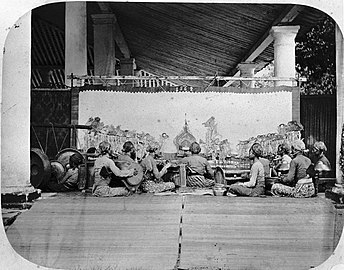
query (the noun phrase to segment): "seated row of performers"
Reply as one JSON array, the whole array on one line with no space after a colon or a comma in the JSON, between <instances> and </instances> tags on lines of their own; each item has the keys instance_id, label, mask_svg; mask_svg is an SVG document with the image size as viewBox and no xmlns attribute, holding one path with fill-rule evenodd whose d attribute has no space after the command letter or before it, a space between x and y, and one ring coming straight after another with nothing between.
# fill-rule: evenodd
<instances>
[{"instance_id":1,"label":"seated row of performers","mask_svg":"<svg viewBox=\"0 0 344 270\"><path fill-rule=\"evenodd\" d=\"M175 190L176 184L170 180L165 181L162 179L171 165L168 161L159 172L159 170L154 156L158 148L150 147L147 150L148 154L144 157L140 163L140 167L130 166L135 163L136 155L134 144L129 141L124 143L122 151L124 153L118 157L115 162L111 157L111 144L105 141L100 143L99 147L100 155L96 160L94 166L94 184L92 190L93 195L98 196L127 196L138 191L150 193L154 193ZM190 172L187 178L187 186L194 187L211 187L216 183L213 179L213 171L210 165L206 159L199 155L201 148L197 142L193 142L190 147L191 156L186 157L180 160L180 163L186 164ZM139 174L141 169L143 172L142 180L138 186L130 186L126 180ZM123 161L129 164L128 168L120 168L115 164ZM110 173L103 173L105 168Z\"/></svg>"},{"instance_id":2,"label":"seated row of performers","mask_svg":"<svg viewBox=\"0 0 344 270\"><path fill-rule=\"evenodd\" d=\"M228 187L227 196L260 196L266 194L265 185L266 179L270 174L270 168L272 174L277 174L278 168L283 166L288 168L288 173L282 174L273 184L271 188L271 194L275 196L306 197L314 196L317 192L314 184L315 172L314 168L319 163L325 164L330 169L330 163L324 154L327 150L324 142L316 142L311 149L315 159L314 163L304 155L305 145L300 139L292 143L291 147L285 143L278 147L279 162L276 166L272 166L267 159L262 158L263 150L259 143L254 143L249 150L249 158L253 161L247 181L234 183ZM94 184L92 188L93 195L105 197L114 196L127 196L136 192L154 193L174 190L178 185L173 179L164 177L171 165L168 161L159 171L155 157L157 148L151 147L147 148L147 154L139 164L136 161L136 152L133 143L129 141L124 143L121 155L114 161L111 149L111 144L105 141L99 144L100 156L95 160L94 169ZM201 149L199 143L195 142L190 145L190 155L179 160L179 164L186 164L187 170L186 187L209 188L215 185L214 173L206 158L200 155ZM76 176L79 160L73 154L70 158L71 166L59 187L51 186L50 191L68 191L77 189ZM131 185L126 180L135 177L142 177L138 185ZM119 166L125 163L129 166Z\"/></svg>"},{"instance_id":3,"label":"seated row of performers","mask_svg":"<svg viewBox=\"0 0 344 270\"><path fill-rule=\"evenodd\" d=\"M312 157L313 162L305 155L306 151L304 142L301 140L295 140L290 147L288 143L279 144L277 153L279 162L275 165L268 160L262 157L262 147L257 143L253 144L249 151L249 158L253 160L253 164L250 171L249 182L239 182L230 186L226 196L259 196L266 193L266 177L270 177L270 173L274 176L274 181L271 187L270 195L277 196L283 196L303 198L317 196L317 183L318 177L324 177L331 169L330 163L324 154L327 150L326 146L322 141L315 142L309 155Z\"/></svg>"}]
</instances>

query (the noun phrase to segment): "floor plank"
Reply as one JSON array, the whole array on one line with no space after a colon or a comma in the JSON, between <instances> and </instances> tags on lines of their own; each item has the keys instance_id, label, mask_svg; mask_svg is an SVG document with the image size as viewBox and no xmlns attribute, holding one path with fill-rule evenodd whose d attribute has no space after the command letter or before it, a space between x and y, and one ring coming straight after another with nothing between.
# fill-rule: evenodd
<instances>
[{"instance_id":1,"label":"floor plank","mask_svg":"<svg viewBox=\"0 0 344 270\"><path fill-rule=\"evenodd\" d=\"M333 252L334 221L335 212L332 203L322 198L301 199L285 198L238 198L187 195L159 196L144 194L120 198L99 198L80 193L72 193L45 198L36 202L30 210L23 212L7 230L8 238L17 252L31 261L44 266L69 269L110 269L136 269L173 269L177 262L181 214L182 216L182 237L179 269L307 269L324 261Z\"/></svg>"},{"instance_id":2,"label":"floor plank","mask_svg":"<svg viewBox=\"0 0 344 270\"><path fill-rule=\"evenodd\" d=\"M223 197L216 201L211 198L205 198L201 201L193 197L188 197L186 201L183 216L183 234L181 258L181 268L186 269L194 267L204 267L224 269L308 269L323 262L332 252L332 248L334 221L334 212L332 204L318 198L303 200L288 198L231 198Z\"/></svg>"},{"instance_id":3,"label":"floor plank","mask_svg":"<svg viewBox=\"0 0 344 270\"><path fill-rule=\"evenodd\" d=\"M172 269L176 262L178 246L179 218L181 207L181 198L177 196L165 198L154 196L134 196L123 198L102 198L88 197L84 199L80 197L62 197L36 202L29 212L23 214L7 231L8 238L17 252L31 261L44 266L72 269L100 269L95 267L114 269L161 269L161 265L165 265Z\"/></svg>"}]
</instances>

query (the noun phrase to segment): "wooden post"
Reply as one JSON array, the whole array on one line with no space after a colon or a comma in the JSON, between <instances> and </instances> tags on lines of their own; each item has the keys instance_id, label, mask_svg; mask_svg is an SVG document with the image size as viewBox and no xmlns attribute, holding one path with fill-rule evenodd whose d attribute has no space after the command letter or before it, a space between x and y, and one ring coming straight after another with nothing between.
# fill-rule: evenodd
<instances>
[{"instance_id":1,"label":"wooden post","mask_svg":"<svg viewBox=\"0 0 344 270\"><path fill-rule=\"evenodd\" d=\"M180 187L186 187L186 166L185 164L181 164L180 167Z\"/></svg>"},{"instance_id":2,"label":"wooden post","mask_svg":"<svg viewBox=\"0 0 344 270\"><path fill-rule=\"evenodd\" d=\"M71 121L70 123L74 126L71 130L71 139L70 143L71 147L77 149L78 145L77 144L77 135L78 137L77 131L75 126L78 125L78 121L79 115L78 116L79 108L79 89L77 88L71 88L71 113L70 117Z\"/></svg>"},{"instance_id":3,"label":"wooden post","mask_svg":"<svg viewBox=\"0 0 344 270\"><path fill-rule=\"evenodd\" d=\"M300 122L300 103L300 88L298 87L293 87L292 92L292 120L295 121Z\"/></svg>"}]
</instances>

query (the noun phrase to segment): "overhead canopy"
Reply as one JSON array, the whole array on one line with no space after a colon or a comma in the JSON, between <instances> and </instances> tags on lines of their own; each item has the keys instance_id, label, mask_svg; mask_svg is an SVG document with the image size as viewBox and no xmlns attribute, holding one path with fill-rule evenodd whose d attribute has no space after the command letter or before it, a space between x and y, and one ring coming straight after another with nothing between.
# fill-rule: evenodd
<instances>
[{"instance_id":1,"label":"overhead canopy","mask_svg":"<svg viewBox=\"0 0 344 270\"><path fill-rule=\"evenodd\" d=\"M135 58L137 68L159 76L179 75L184 76L210 76L216 74L220 76L234 76L237 72L237 65L244 61L254 61L259 64L258 69L274 59L272 40L269 32L272 26L289 24L301 26L296 40L317 23L328 16L323 12L310 7L297 5L275 4L184 3L88 2L87 6L88 28L88 70L92 75L93 65L93 30L91 14L114 13L117 19L116 25L117 39L116 58L130 57ZM37 85L38 71L45 67L53 68L55 83L59 84L63 79L64 59L64 2L40 7L33 11L33 52L32 56L33 78L33 86Z\"/></svg>"}]
</instances>

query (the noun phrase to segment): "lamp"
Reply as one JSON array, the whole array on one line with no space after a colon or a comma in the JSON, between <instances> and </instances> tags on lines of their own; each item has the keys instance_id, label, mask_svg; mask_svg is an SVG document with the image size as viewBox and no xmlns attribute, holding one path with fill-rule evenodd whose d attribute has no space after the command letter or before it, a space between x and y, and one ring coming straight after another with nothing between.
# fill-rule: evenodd
<instances>
[{"instance_id":1,"label":"lamp","mask_svg":"<svg viewBox=\"0 0 344 270\"><path fill-rule=\"evenodd\" d=\"M323 161L319 161L319 163L318 161L314 169L314 170L319 172L324 171L331 171L330 167L322 162Z\"/></svg>"}]
</instances>

